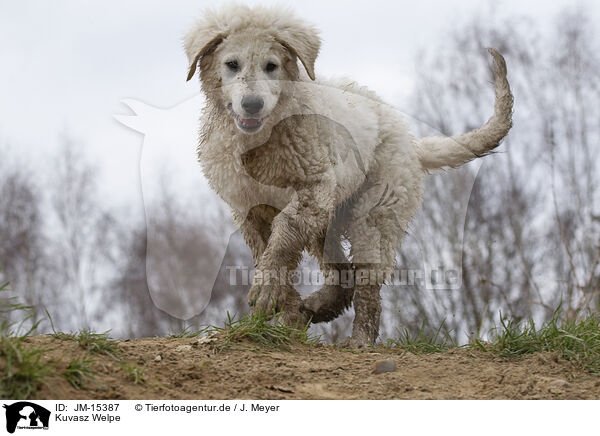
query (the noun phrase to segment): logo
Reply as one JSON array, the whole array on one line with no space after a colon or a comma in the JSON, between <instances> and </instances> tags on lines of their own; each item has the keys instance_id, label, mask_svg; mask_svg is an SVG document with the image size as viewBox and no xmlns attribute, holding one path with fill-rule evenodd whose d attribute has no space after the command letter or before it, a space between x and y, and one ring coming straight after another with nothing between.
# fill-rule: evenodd
<instances>
[{"instance_id":1,"label":"logo","mask_svg":"<svg viewBox=\"0 0 600 436\"><path fill-rule=\"evenodd\" d=\"M48 429L50 416L51 412L43 407L31 402L22 401L7 405L2 405L6 410L6 428L9 433L14 433L16 429Z\"/></svg>"},{"instance_id":2,"label":"logo","mask_svg":"<svg viewBox=\"0 0 600 436\"><path fill-rule=\"evenodd\" d=\"M147 223L146 277L151 298L158 308L179 319L188 319L203 312L209 303L214 284L222 268L231 272L237 265L224 264L228 248L237 230L232 221L220 215L210 216L209 209L227 211L229 208L204 179L195 151L198 145L198 115L205 104L204 98L199 94L170 108L158 108L133 99L121 100L134 115L115 115L115 119L124 125L144 135L140 164L141 185ZM440 216L434 223L421 208L412 222L409 235L402 247L403 264L415 266L408 271L392 271L400 278L390 282L398 286L409 286L416 282L428 289L447 290L460 289L462 285L462 246L467 210L481 161L476 160L460 175L463 188L453 193L452 214L456 214L456 242L442 248L435 226L450 220L447 215ZM331 146L331 158L335 168L335 175L341 185L347 168L353 168L366 185L375 184L372 204L365 203L357 216L345 211L346 216L340 216L339 222L373 221L379 209L394 206L404 194L389 186L367 181L365 162L356 138L361 138L365 134L359 125L347 122L342 116L313 108L302 107L280 114L276 122L293 117L315 117L321 125L335 130L345 140ZM268 205L276 209L282 209L292 196L293 192L259 182L243 168L246 149L232 150L232 165L241 165L238 171L246 189L243 200L235 196L231 201L240 201L240 213L245 216L253 205ZM165 211L165 192L172 203L184 205L186 221L200 223L211 241L211 255L202 257L201 262L184 249L187 245L177 242L177 224L164 226L159 215ZM345 100L351 92L315 83L298 82L293 85L299 96L308 92L328 95L332 98ZM366 225L373 247L381 243L381 236L377 228ZM401 114L411 125L432 131L431 127L407 114ZM456 185L451 173L435 175L441 185ZM353 97L357 103L369 105L370 96L354 92ZM339 235L334 225L327 229L325 239L333 242ZM266 130L263 136L257 136L250 145L258 147L268 138ZM184 284L181 280L184 271L194 271L193 280ZM362 261L367 264L378 264L382 260L376 255ZM345 262L336 251L324 257L340 259ZM174 283L179 283L176 293L170 292ZM164 189L167 178L173 189ZM169 266L165 267L164 258L169 258ZM316 284L303 281L303 285L312 286ZM165 174L166 162L171 170ZM248 282L248 277L242 277L242 283Z\"/></svg>"}]
</instances>

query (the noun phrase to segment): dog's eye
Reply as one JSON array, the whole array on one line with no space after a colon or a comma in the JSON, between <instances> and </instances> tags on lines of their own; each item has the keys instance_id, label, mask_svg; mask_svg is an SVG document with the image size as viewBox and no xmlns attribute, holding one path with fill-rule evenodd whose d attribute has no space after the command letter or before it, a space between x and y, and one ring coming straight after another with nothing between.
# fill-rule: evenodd
<instances>
[{"instance_id":1,"label":"dog's eye","mask_svg":"<svg viewBox=\"0 0 600 436\"><path fill-rule=\"evenodd\" d=\"M265 70L268 72L272 72L276 70L277 69L277 65L271 62L270 62L265 66Z\"/></svg>"},{"instance_id":2,"label":"dog's eye","mask_svg":"<svg viewBox=\"0 0 600 436\"><path fill-rule=\"evenodd\" d=\"M237 61L236 60L230 61L229 61L224 64L232 71L237 71L239 70L239 66Z\"/></svg>"}]
</instances>

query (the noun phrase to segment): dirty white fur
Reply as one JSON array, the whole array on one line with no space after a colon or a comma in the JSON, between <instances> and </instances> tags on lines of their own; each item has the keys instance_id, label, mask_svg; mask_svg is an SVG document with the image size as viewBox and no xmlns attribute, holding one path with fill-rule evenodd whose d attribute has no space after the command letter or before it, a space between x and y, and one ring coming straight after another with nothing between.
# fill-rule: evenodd
<instances>
[{"instance_id":1,"label":"dirty white fur","mask_svg":"<svg viewBox=\"0 0 600 436\"><path fill-rule=\"evenodd\" d=\"M482 128L451 138L439 137L413 138L399 113L387 105L373 93L347 80L329 81L315 78L314 67L321 43L316 29L287 10L275 7L251 7L233 4L215 11L207 11L185 36L184 45L189 61L188 81L198 68L207 103L202 119L199 160L210 185L230 206L235 221L252 251L256 265L256 277L247 299L256 312L281 311L286 322L299 323L328 321L339 315L353 302L356 313L350 345L359 346L374 342L378 334L381 307L379 293L383 279L395 266L395 253L406 230L421 203L423 179L430 170L447 166L456 166L491 151L510 130L512 101L503 58L493 50L496 100L494 115ZM317 257L324 272L370 272L376 280L357 281L353 288L345 289L333 280L302 302L284 272L295 270L304 249ZM249 112L244 104L248 96L259 98L263 104L258 111ZM343 239L351 244L349 260L341 245Z\"/></svg>"}]
</instances>

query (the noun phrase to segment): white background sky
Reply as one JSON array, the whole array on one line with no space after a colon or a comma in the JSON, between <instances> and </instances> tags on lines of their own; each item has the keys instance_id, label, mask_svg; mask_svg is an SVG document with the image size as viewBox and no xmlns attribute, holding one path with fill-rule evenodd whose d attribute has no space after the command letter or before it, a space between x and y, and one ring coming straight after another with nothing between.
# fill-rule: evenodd
<instances>
[{"instance_id":1,"label":"white background sky","mask_svg":"<svg viewBox=\"0 0 600 436\"><path fill-rule=\"evenodd\" d=\"M126 197L139 194L139 160L142 136L121 125L113 117L114 113L129 113L119 102L128 97L159 107L171 107L197 94L200 86L196 80L185 82L187 62L181 46L181 36L204 8L219 1L186 0L170 1L11 1L3 0L0 4L0 146L7 144L25 159L37 159L39 165L46 165L45 160L56 146L60 135L66 133L85 146L101 167L106 189ZM490 3L472 0L450 1L340 1L306 0L301 2L281 1L277 3L291 5L299 15L316 24L322 31L323 47L315 69L322 75L346 75L375 90L386 100L402 110L411 113L405 100L411 89L415 56L419 49L440 41L442 34L469 11L491 11ZM515 13L535 17L550 28L554 16L573 1L547 1L504 0L495 3L494 10L503 15ZM600 22L600 5L592 1L581 1L593 13L592 22ZM244 3L275 3L270 1Z\"/></svg>"}]
</instances>

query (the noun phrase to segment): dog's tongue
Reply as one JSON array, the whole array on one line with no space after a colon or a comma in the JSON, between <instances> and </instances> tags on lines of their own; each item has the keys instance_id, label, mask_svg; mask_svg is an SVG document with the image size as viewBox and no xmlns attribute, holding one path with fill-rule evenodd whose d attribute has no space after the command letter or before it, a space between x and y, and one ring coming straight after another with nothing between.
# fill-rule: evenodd
<instances>
[{"instance_id":1,"label":"dog's tongue","mask_svg":"<svg viewBox=\"0 0 600 436\"><path fill-rule=\"evenodd\" d=\"M240 122L244 125L249 127L253 127L258 125L259 121L258 119L248 119L240 118Z\"/></svg>"}]
</instances>

